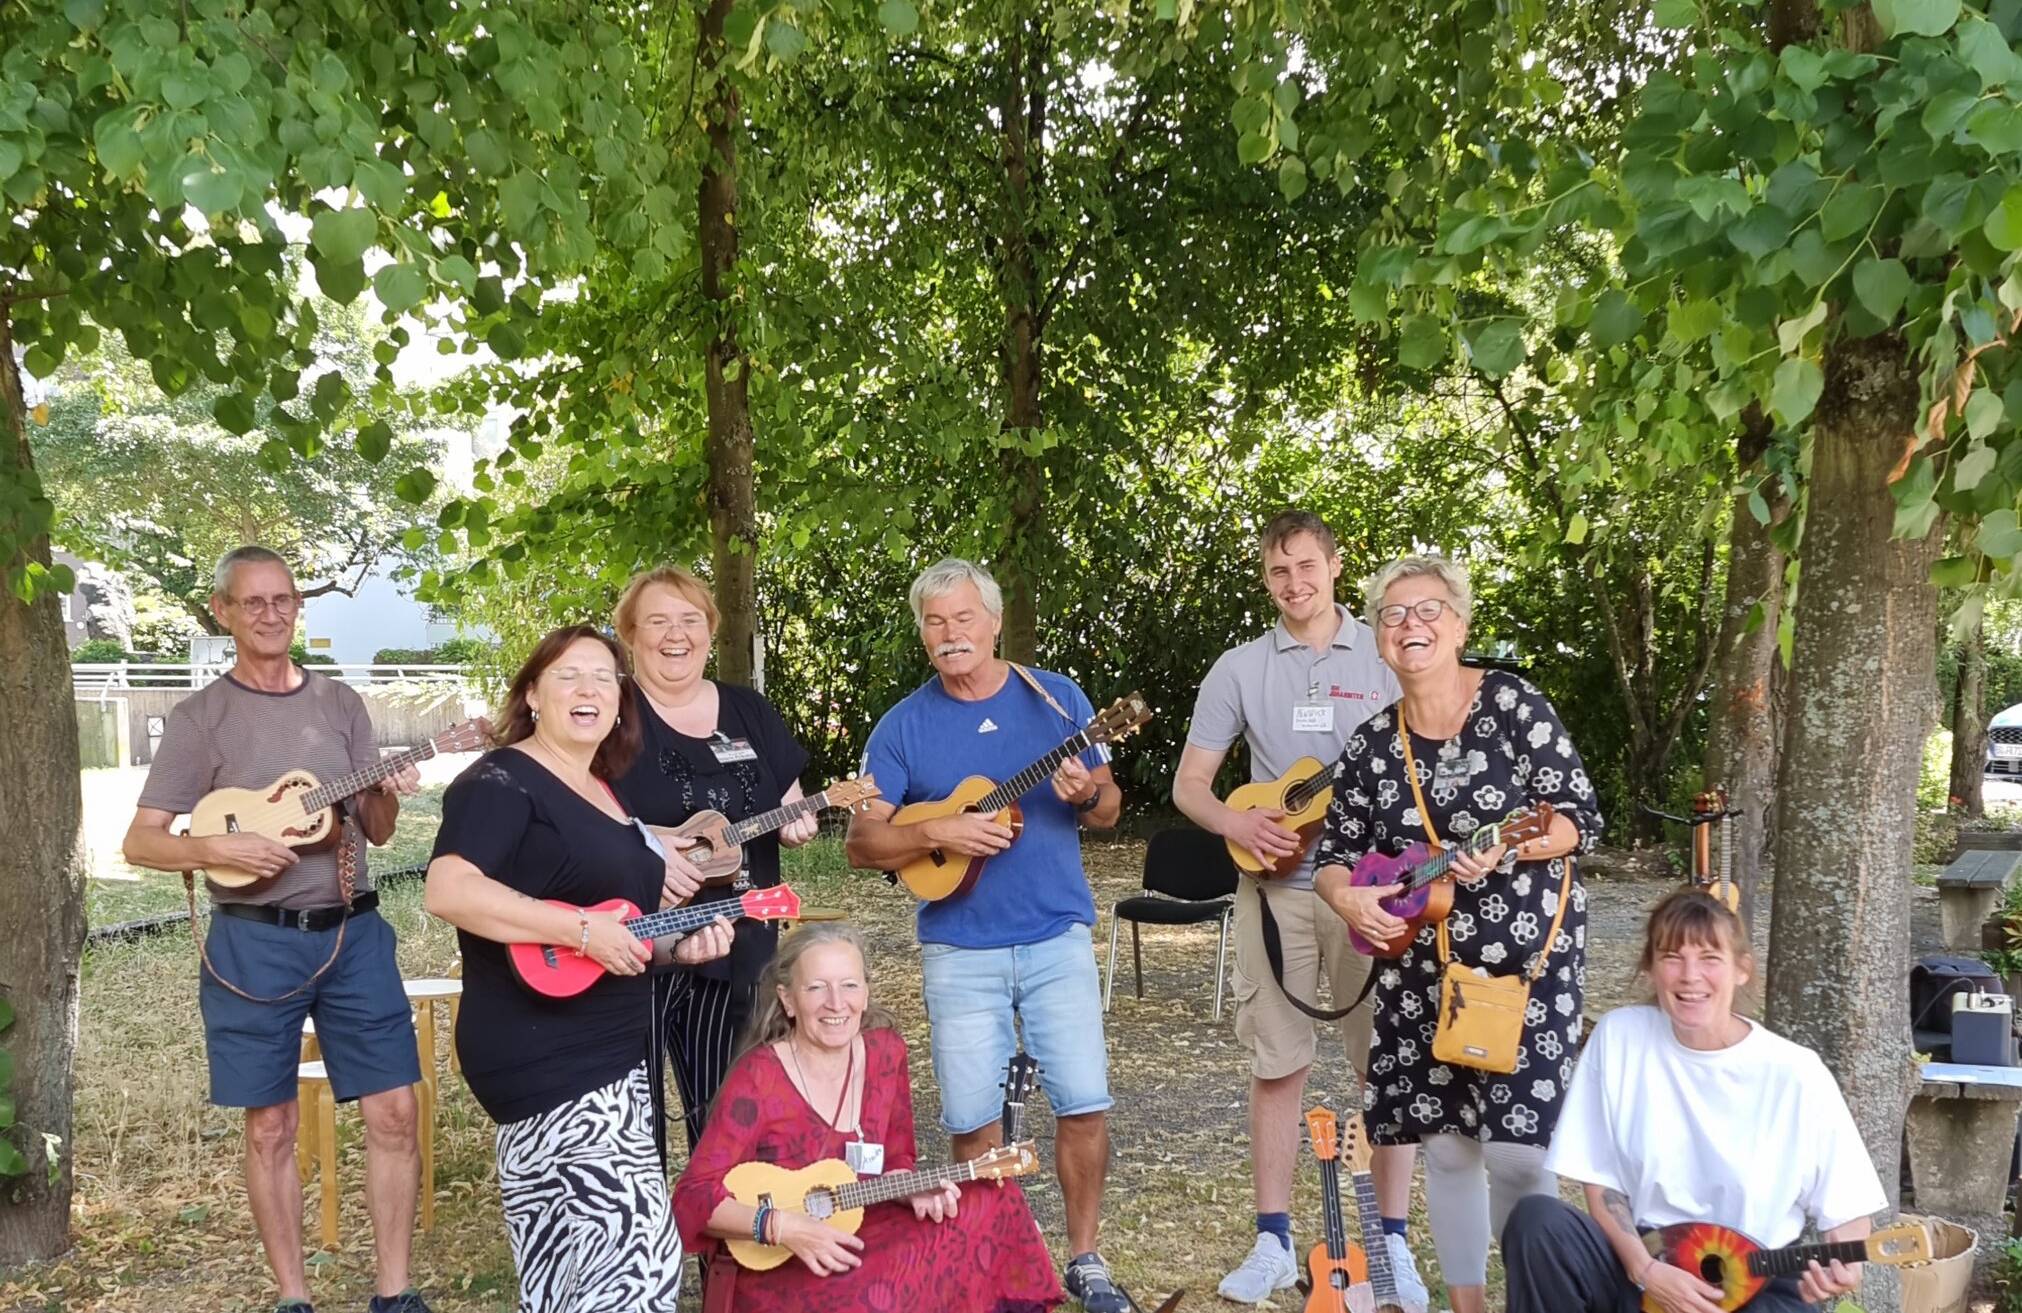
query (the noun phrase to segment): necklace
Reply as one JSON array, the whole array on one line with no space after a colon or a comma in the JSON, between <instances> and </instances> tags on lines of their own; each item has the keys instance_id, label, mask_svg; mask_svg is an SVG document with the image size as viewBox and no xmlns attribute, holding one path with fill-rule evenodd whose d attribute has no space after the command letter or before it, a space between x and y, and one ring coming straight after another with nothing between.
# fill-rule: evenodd
<instances>
[{"instance_id":1,"label":"necklace","mask_svg":"<svg viewBox=\"0 0 2022 1313\"><path fill-rule=\"evenodd\" d=\"M847 1061L834 1112L826 1119L831 1128L840 1131L840 1123L853 1078L856 1040L852 1039L848 1049ZM793 1064L796 1077L812 1103L812 1086L801 1067L798 1058L797 1046L790 1037L787 1041L789 1057Z\"/></svg>"}]
</instances>

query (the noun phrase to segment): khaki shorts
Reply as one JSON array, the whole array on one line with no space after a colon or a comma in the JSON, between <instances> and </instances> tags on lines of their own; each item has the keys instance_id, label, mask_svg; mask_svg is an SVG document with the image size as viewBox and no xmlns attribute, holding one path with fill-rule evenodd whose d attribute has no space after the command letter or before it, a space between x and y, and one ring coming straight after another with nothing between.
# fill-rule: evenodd
<instances>
[{"instance_id":1,"label":"khaki shorts","mask_svg":"<svg viewBox=\"0 0 2022 1313\"><path fill-rule=\"evenodd\" d=\"M1316 1052L1315 1022L1288 1002L1272 975L1263 942L1258 890L1268 897L1283 947L1285 987L1310 1004L1329 1008L1341 1006L1359 995L1374 960L1356 953L1349 945L1346 924L1312 890L1241 879L1234 899L1236 1034L1251 1055L1253 1076L1268 1080L1290 1075L1312 1065ZM1371 1004L1367 1000L1336 1023L1352 1068L1359 1076L1366 1071L1371 1040ZM1317 986L1323 969L1330 985L1331 1001L1321 1000Z\"/></svg>"}]
</instances>

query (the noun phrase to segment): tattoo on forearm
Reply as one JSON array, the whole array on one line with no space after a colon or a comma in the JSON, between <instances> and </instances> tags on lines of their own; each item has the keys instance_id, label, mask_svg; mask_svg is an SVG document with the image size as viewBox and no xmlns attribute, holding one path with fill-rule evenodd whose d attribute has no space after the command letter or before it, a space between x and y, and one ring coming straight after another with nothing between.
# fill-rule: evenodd
<instances>
[{"instance_id":1,"label":"tattoo on forearm","mask_svg":"<svg viewBox=\"0 0 2022 1313\"><path fill-rule=\"evenodd\" d=\"M1626 1233L1633 1236L1636 1232L1634 1216L1628 1197L1617 1190L1607 1189L1602 1192L1602 1203L1603 1209L1611 1219L1619 1223Z\"/></svg>"}]
</instances>

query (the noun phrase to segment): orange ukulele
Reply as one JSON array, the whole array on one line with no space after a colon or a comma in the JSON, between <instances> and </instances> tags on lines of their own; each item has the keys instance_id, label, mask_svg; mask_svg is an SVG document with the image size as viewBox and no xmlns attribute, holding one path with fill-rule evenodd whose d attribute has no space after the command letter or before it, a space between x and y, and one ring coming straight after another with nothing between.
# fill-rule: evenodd
<instances>
[{"instance_id":1,"label":"orange ukulele","mask_svg":"<svg viewBox=\"0 0 2022 1313\"><path fill-rule=\"evenodd\" d=\"M1361 1114L1351 1115L1339 1129L1340 1148L1337 1154L1337 1118L1330 1110L1318 1106L1306 1114L1310 1138L1322 1170L1325 1243L1314 1247L1309 1257L1310 1286L1305 1313L1427 1313L1423 1306L1407 1306L1398 1293L1371 1176L1372 1150L1364 1135ZM1347 1158L1357 1199L1358 1221L1367 1249L1347 1240L1341 1211L1338 1158Z\"/></svg>"}]
</instances>

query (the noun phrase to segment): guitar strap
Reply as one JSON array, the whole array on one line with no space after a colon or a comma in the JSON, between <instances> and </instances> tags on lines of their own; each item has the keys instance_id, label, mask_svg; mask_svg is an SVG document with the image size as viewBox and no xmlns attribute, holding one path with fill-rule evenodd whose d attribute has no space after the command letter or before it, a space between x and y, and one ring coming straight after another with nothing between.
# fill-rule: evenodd
<instances>
[{"instance_id":1,"label":"guitar strap","mask_svg":"<svg viewBox=\"0 0 2022 1313\"><path fill-rule=\"evenodd\" d=\"M347 914L341 921L329 956L306 980L286 993L269 997L253 995L225 977L209 959L203 936L199 931L194 891L194 871L184 870L183 875L192 937L203 967L218 983L237 996L255 1003L274 1004L292 999L306 992L330 970L341 952L350 918L349 913L355 894L358 856L363 847L363 839L349 811L340 805L340 829L337 853L339 887Z\"/></svg>"},{"instance_id":2,"label":"guitar strap","mask_svg":"<svg viewBox=\"0 0 2022 1313\"><path fill-rule=\"evenodd\" d=\"M1049 707L1076 729L1086 728L1081 723L1067 713L1059 703L1025 667L1015 662L1008 662L1011 667L1043 700Z\"/></svg>"},{"instance_id":3,"label":"guitar strap","mask_svg":"<svg viewBox=\"0 0 2022 1313\"><path fill-rule=\"evenodd\" d=\"M1329 1022L1341 1019L1370 997L1379 971L1379 964L1373 960L1360 992L1347 1005L1332 1010L1322 1009L1299 997L1287 988L1284 979L1283 948L1280 930L1266 898L1261 881L1250 881L1255 886L1260 908L1260 928L1266 954L1273 978L1281 993L1295 1009L1316 1020Z\"/></svg>"}]
</instances>

